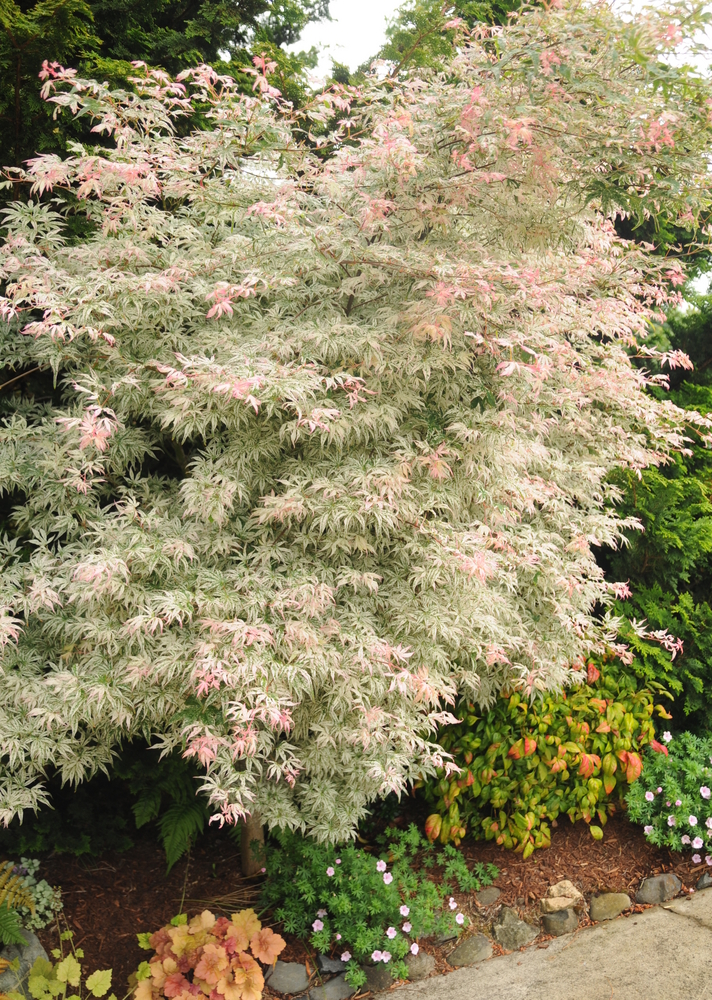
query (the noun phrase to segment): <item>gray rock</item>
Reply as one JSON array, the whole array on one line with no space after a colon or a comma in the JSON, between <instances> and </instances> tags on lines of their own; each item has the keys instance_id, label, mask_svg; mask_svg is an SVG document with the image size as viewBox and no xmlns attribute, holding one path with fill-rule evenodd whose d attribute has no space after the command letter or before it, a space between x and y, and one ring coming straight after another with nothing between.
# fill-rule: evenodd
<instances>
[{"instance_id":1,"label":"gray rock","mask_svg":"<svg viewBox=\"0 0 712 1000\"><path fill-rule=\"evenodd\" d=\"M696 887L697 890L700 890L712 887L712 877L709 872L704 872L698 881Z\"/></svg>"},{"instance_id":2,"label":"gray rock","mask_svg":"<svg viewBox=\"0 0 712 1000\"><path fill-rule=\"evenodd\" d=\"M436 938L436 942L441 945L454 940L458 937L458 932L455 930L446 930L439 933Z\"/></svg>"},{"instance_id":3,"label":"gray rock","mask_svg":"<svg viewBox=\"0 0 712 1000\"><path fill-rule=\"evenodd\" d=\"M289 994L295 994L303 991L309 986L309 978L304 965L300 963L284 962L277 959L274 969L269 975L266 980L271 989L278 993Z\"/></svg>"},{"instance_id":4,"label":"gray rock","mask_svg":"<svg viewBox=\"0 0 712 1000\"><path fill-rule=\"evenodd\" d=\"M680 890L682 884L680 879L672 873L667 873L647 878L643 881L636 895L637 903L655 904L664 902L676 896Z\"/></svg>"},{"instance_id":5,"label":"gray rock","mask_svg":"<svg viewBox=\"0 0 712 1000\"><path fill-rule=\"evenodd\" d=\"M426 978L435 968L435 959L430 955L422 951L416 955L408 954L404 961L408 968L408 978L412 981L417 981Z\"/></svg>"},{"instance_id":6,"label":"gray rock","mask_svg":"<svg viewBox=\"0 0 712 1000\"><path fill-rule=\"evenodd\" d=\"M356 989L350 986L345 979L345 974L342 973L326 982L322 985L314 987L309 991L308 996L309 1000L346 1000L356 992Z\"/></svg>"},{"instance_id":7,"label":"gray rock","mask_svg":"<svg viewBox=\"0 0 712 1000\"><path fill-rule=\"evenodd\" d=\"M491 957L492 953L492 945L488 938L481 934L475 934L463 939L448 957L449 964L454 967L465 967L474 965Z\"/></svg>"},{"instance_id":8,"label":"gray rock","mask_svg":"<svg viewBox=\"0 0 712 1000\"><path fill-rule=\"evenodd\" d=\"M36 935L30 931L22 929L22 933L27 942L24 946L18 945L7 945L0 948L0 957L12 962L16 959L19 960L19 966L16 970L8 969L0 977L0 994L12 991L21 993L28 997L30 996L27 986L27 976L37 958L48 959L47 953L40 943Z\"/></svg>"},{"instance_id":9,"label":"gray rock","mask_svg":"<svg viewBox=\"0 0 712 1000\"><path fill-rule=\"evenodd\" d=\"M605 893L591 898L590 907L590 916L592 921L598 922L612 919L631 906L631 901L629 896L624 893Z\"/></svg>"},{"instance_id":10,"label":"gray rock","mask_svg":"<svg viewBox=\"0 0 712 1000\"><path fill-rule=\"evenodd\" d=\"M475 901L481 906L485 907L493 905L498 899L501 894L499 889L493 886L484 888L480 891L475 893Z\"/></svg>"},{"instance_id":11,"label":"gray rock","mask_svg":"<svg viewBox=\"0 0 712 1000\"><path fill-rule=\"evenodd\" d=\"M571 907L543 915L542 920L542 925L545 932L554 936L560 936L564 934L570 933L577 929L578 925L578 918L574 909Z\"/></svg>"},{"instance_id":12,"label":"gray rock","mask_svg":"<svg viewBox=\"0 0 712 1000\"><path fill-rule=\"evenodd\" d=\"M325 955L317 955L317 965L320 972L330 974L343 972L345 968L344 962L337 958L335 959Z\"/></svg>"},{"instance_id":13,"label":"gray rock","mask_svg":"<svg viewBox=\"0 0 712 1000\"><path fill-rule=\"evenodd\" d=\"M394 981L391 972L391 967L390 963L379 963L372 965L364 965L363 968L367 978L367 988L372 992L379 992L390 988ZM331 1000L331 998L326 999Z\"/></svg>"},{"instance_id":14,"label":"gray rock","mask_svg":"<svg viewBox=\"0 0 712 1000\"><path fill-rule=\"evenodd\" d=\"M509 951L514 951L528 944L538 936L539 930L520 919L516 911L505 906L493 928L493 933L496 941L505 949Z\"/></svg>"}]
</instances>

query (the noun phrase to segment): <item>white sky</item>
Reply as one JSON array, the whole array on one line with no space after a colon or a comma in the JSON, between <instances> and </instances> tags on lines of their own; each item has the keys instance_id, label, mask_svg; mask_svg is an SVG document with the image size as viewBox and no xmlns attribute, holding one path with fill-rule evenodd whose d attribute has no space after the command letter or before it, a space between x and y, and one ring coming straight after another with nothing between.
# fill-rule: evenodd
<instances>
[{"instance_id":1,"label":"white sky","mask_svg":"<svg viewBox=\"0 0 712 1000\"><path fill-rule=\"evenodd\" d=\"M319 65L314 75L323 77L330 71L332 58L354 70L365 60L375 55L385 39L386 23L405 0L331 0L330 8L332 20L308 24L298 43L289 48L297 51L308 50L313 44L321 49Z\"/></svg>"}]
</instances>

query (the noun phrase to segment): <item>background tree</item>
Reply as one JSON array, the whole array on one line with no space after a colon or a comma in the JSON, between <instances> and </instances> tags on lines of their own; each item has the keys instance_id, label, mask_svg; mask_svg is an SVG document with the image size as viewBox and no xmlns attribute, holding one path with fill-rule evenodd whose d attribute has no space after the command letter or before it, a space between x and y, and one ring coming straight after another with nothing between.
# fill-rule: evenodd
<instances>
[{"instance_id":1,"label":"background tree","mask_svg":"<svg viewBox=\"0 0 712 1000\"><path fill-rule=\"evenodd\" d=\"M613 508L612 470L642 469L679 447L692 414L646 392L649 381L628 356L685 279L680 265L617 237L612 222L623 192L644 212L660 205L674 218L699 215L710 204L708 78L668 60L682 21L694 32L697 21L687 8L621 20L606 5L574 5L526 12L508 28L462 39L447 72L369 82L359 94L332 88L294 118L276 98L264 63L257 100L202 66L173 83L151 71L131 94L62 73L47 82L57 106L92 118L105 146L40 158L17 176L57 202L12 204L1 254L0 358L15 380L1 390L0 477L9 528L1 548L0 799L4 819L43 801L46 769L77 782L107 763L121 742L139 736L197 759L206 770L203 787L220 816L231 821L256 807L271 825L301 827L320 839L344 839L371 801L444 763L433 736L459 693L484 706L507 685L527 696L580 679L585 656L616 641L597 611L621 590L604 579L593 552L631 527ZM324 160L295 139L294 125L326 119L341 112ZM66 214L87 219L86 240L67 243ZM185 127L197 107L210 127Z\"/></svg>"},{"instance_id":2,"label":"background tree","mask_svg":"<svg viewBox=\"0 0 712 1000\"><path fill-rule=\"evenodd\" d=\"M175 74L188 66L207 61L236 76L248 91L253 81L239 72L243 66L251 66L252 54L265 52L277 65L278 84L287 98L301 102L306 92L305 68L315 65L316 53L288 54L282 46L297 41L306 22L328 16L328 0L169 0L4 0L0 0L0 146L3 162L19 164L34 153L65 150L67 140L88 139L82 123L53 119L53 108L41 100L39 74L44 60L70 66L115 85L125 85L133 72L131 62L137 59Z\"/></svg>"}]
</instances>

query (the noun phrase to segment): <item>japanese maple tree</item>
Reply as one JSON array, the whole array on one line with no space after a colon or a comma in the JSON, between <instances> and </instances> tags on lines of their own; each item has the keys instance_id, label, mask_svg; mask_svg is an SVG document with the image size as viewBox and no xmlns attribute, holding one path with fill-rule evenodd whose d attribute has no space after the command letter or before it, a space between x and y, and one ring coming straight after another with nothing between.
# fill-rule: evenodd
<instances>
[{"instance_id":1,"label":"japanese maple tree","mask_svg":"<svg viewBox=\"0 0 712 1000\"><path fill-rule=\"evenodd\" d=\"M599 612L625 585L605 582L592 550L624 537L607 476L614 467L641 469L685 444L685 423L703 419L646 393L647 375L629 357L644 352L648 322L679 297L682 265L615 236L614 213L695 221L710 203L711 92L707 78L671 57L703 18L685 5L622 20L606 4L572 4L526 10L508 26L464 34L448 71L329 90L296 116L269 83L269 64L257 61L254 98L203 66L171 78L137 68L136 93L112 91L55 66L46 66L46 96L63 112L91 117L106 146L33 161L7 173L8 184L33 193L6 212L0 345L3 378L0 478L6 513L1 558L0 782L3 819L43 803L48 768L75 782L107 765L117 744L138 735L198 757L205 768L204 789L219 817L232 821L256 808L270 825L298 827L321 839L344 838L373 799L444 763L433 736L460 692L485 705L507 684L529 696L579 678L585 654L615 642L615 622ZM337 112L337 131L302 143L310 121L330 121ZM87 238L67 243L66 214L83 215ZM190 131L182 120L198 106L207 126ZM661 362L686 363L677 351Z\"/></svg>"}]
</instances>

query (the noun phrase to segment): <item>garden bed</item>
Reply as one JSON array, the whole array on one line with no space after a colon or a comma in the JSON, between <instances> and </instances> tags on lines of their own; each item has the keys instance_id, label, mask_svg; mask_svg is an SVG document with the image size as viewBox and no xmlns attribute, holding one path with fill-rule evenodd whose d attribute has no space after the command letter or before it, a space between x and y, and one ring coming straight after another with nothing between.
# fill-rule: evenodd
<instances>
[{"instance_id":1,"label":"garden bed","mask_svg":"<svg viewBox=\"0 0 712 1000\"><path fill-rule=\"evenodd\" d=\"M181 860L167 877L164 853L156 843L148 839L123 853L108 854L99 859L54 856L42 861L42 875L52 884L62 887L65 917L84 953L86 969L111 967L114 971L114 990L120 998L127 988L128 977L147 956L137 945L136 933L156 930L183 908L193 913L206 906L230 909L226 894L235 893L234 909L249 905L258 883L246 883L240 876L239 849L224 831L211 830L198 844L187 859ZM538 902L549 886L567 877L586 895L600 891L626 891L632 896L644 877L672 870L687 888L693 887L706 865L693 866L689 853L677 854L648 844L641 829L619 814L608 821L603 841L593 841L584 822L572 825L564 819L555 832L549 849L535 852L528 860L491 842L465 842L461 848L468 862L493 862L501 871L495 883L501 894L497 903L516 907L525 915L538 913ZM473 895L457 894L460 907L478 925L490 915L478 906ZM309 960L311 953L306 943L286 935L289 945L281 958L294 961ZM426 940L422 946L435 957L437 971L448 971L447 949ZM48 928L39 934L46 948L56 947L56 929Z\"/></svg>"}]
</instances>

